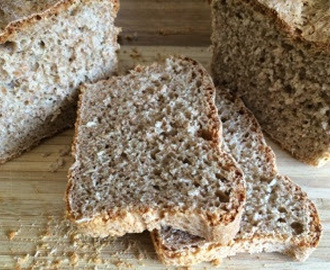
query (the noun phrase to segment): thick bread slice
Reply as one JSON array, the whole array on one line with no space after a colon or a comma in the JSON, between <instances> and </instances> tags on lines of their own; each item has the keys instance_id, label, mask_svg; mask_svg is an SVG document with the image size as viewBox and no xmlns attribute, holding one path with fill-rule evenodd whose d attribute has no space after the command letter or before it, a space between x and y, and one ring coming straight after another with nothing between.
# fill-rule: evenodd
<instances>
[{"instance_id":1,"label":"thick bread slice","mask_svg":"<svg viewBox=\"0 0 330 270\"><path fill-rule=\"evenodd\" d=\"M253 112L263 129L286 150L302 161L315 166L320 166L330 159L330 14L330 0L297 0L293 1L273 0L212 0L212 23L213 27L212 40L213 48L212 71L215 84L229 89L241 97L248 108Z\"/></svg>"},{"instance_id":2,"label":"thick bread slice","mask_svg":"<svg viewBox=\"0 0 330 270\"><path fill-rule=\"evenodd\" d=\"M275 160L274 154L265 142L259 126L252 114L244 106L241 100L229 96L225 90L217 89L217 105L223 126L224 145L236 159L245 174L247 185L247 199L239 232L233 241L228 245L208 241L197 236L193 236L183 231L173 229L169 227L164 227L159 231L155 230L152 234L154 244L159 257L163 262L169 265L190 265L205 261L212 261L244 252L252 253L263 252L280 252L289 254L299 260L305 260L315 248L319 241L321 233L321 225L315 205L311 202L303 191L287 177L276 175Z\"/></svg>"},{"instance_id":3,"label":"thick bread slice","mask_svg":"<svg viewBox=\"0 0 330 270\"><path fill-rule=\"evenodd\" d=\"M114 21L119 8L119 2L115 0L94 1L90 0L70 0L56 1L52 0L36 1L11 1L7 0L0 3L0 145L0 164L16 156L40 142L40 140L74 124L76 112L77 94L77 89L82 82L92 82L109 76L115 71L117 64L117 58L116 51L119 47L117 40L119 29L114 26Z\"/></svg>"},{"instance_id":4,"label":"thick bread slice","mask_svg":"<svg viewBox=\"0 0 330 270\"><path fill-rule=\"evenodd\" d=\"M168 58L164 64L154 64L148 67L139 66L127 75L85 86L80 97L79 116L76 126L74 149L75 162L70 170L67 191L67 214L85 232L95 236L120 235L168 226L184 230L196 235L226 243L236 235L245 199L245 189L242 174L231 157L220 149L220 124L214 102L215 96L215 89L211 78L200 64L188 58Z\"/></svg>"}]
</instances>

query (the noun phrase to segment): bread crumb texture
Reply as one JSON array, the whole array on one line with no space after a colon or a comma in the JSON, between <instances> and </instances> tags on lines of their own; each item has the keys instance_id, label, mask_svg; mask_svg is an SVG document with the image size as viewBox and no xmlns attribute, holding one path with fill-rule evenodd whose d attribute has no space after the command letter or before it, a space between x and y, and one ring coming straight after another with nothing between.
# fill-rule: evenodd
<instances>
[{"instance_id":1,"label":"bread crumb texture","mask_svg":"<svg viewBox=\"0 0 330 270\"><path fill-rule=\"evenodd\" d=\"M321 0L307 1L256 1L232 0L222 1L214 0L212 5L213 31L212 37L213 49L212 71L215 83L227 88L241 96L245 103L253 112L265 131L295 157L303 161L316 166L324 164L330 157L330 64L329 27L320 28L314 27L313 23L320 26L324 20L329 26L330 2ZM302 37L306 31L312 31L314 36L319 30L324 31L315 41L306 40ZM288 32L287 27L280 23L278 16L285 20L293 30ZM328 39L324 45L318 44L324 39ZM268 5L277 12L269 12Z\"/></svg>"},{"instance_id":2,"label":"bread crumb texture","mask_svg":"<svg viewBox=\"0 0 330 270\"><path fill-rule=\"evenodd\" d=\"M79 118L77 125L75 148L75 162L71 169L68 191L68 204L70 217L79 223L92 222L95 217L101 223L111 225L112 221L124 220L129 222L120 226L111 228L115 234L121 235L128 232L141 232L147 229L151 230L161 223L170 222L184 229L194 230L186 216L196 219L196 234L203 234L213 226L232 223L240 211L244 198L243 179L231 157L219 150L220 136L219 121L214 104L214 88L210 77L200 65L190 59L180 58L169 58L164 65L157 64L147 67L138 67L128 75L86 86L81 97ZM111 233L96 226L89 228L90 233ZM132 215L134 220L128 220ZM133 227L127 229L127 224Z\"/></svg>"},{"instance_id":3,"label":"bread crumb texture","mask_svg":"<svg viewBox=\"0 0 330 270\"><path fill-rule=\"evenodd\" d=\"M170 265L188 265L206 261L212 261L217 260L240 253L279 252L287 254L301 261L305 260L317 246L321 235L321 226L318 213L313 203L302 190L287 177L276 175L275 155L266 144L260 128L251 112L246 109L240 100L230 95L225 90L217 89L217 105L219 112L219 116L223 124L224 148L232 153L245 174L247 199L240 226L240 230L233 241L227 245L223 245L206 241L202 237L193 236L185 232L167 227L163 227L161 231L152 234L156 250L161 260Z\"/></svg>"},{"instance_id":4,"label":"bread crumb texture","mask_svg":"<svg viewBox=\"0 0 330 270\"><path fill-rule=\"evenodd\" d=\"M22 19L8 26L0 36L3 40L0 44L0 134L1 141L0 152L0 163L5 161L32 147L42 139L74 124L77 95L77 88L83 82L92 82L102 78L106 78L115 70L117 62L116 50L118 49L117 39L118 29L114 25L117 9L112 1L88 1L77 0L73 1L22 1L1 1L0 6L0 23L7 25L11 20ZM52 6L55 2L59 2L56 6Z\"/></svg>"}]
</instances>

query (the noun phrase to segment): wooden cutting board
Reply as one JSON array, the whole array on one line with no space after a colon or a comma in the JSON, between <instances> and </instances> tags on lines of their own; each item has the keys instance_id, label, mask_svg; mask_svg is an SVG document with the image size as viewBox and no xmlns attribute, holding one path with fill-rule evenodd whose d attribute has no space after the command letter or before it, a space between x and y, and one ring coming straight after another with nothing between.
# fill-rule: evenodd
<instances>
[{"instance_id":1,"label":"wooden cutting board","mask_svg":"<svg viewBox=\"0 0 330 270\"><path fill-rule=\"evenodd\" d=\"M40 146L12 161L0 166L0 269L153 269L165 269L165 266L157 261L148 233L131 235L116 239L93 239L77 234L72 226L64 219L64 194L66 186L66 174L72 160L69 154L73 134L73 130L68 130L43 142ZM121 38L120 67L121 72L139 63L148 63L162 59L170 54L183 54L195 58L209 69L210 57L209 47L210 26L209 9L206 1L189 0L183 1L121 0L121 10L116 24L124 28ZM290 258L277 254L261 254L255 255L241 254L223 261L219 269L330 269L330 163L319 169L308 166L295 160L269 140L277 155L278 167L280 172L289 176L305 190L318 207L324 230L323 237L319 246L305 263L292 262ZM202 264L195 267L197 269L213 268L212 264Z\"/></svg>"}]
</instances>

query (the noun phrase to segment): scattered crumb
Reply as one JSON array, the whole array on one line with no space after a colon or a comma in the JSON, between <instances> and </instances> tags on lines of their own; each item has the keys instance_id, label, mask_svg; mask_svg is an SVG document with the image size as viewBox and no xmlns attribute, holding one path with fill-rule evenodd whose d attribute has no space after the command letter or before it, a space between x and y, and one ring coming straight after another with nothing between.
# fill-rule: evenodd
<instances>
[{"instance_id":1,"label":"scattered crumb","mask_svg":"<svg viewBox=\"0 0 330 270\"><path fill-rule=\"evenodd\" d=\"M16 270L18 266L20 268L18 268L19 270L22 266L24 264L29 260L30 256L29 254L24 255L26 256L17 259L17 263L16 268Z\"/></svg>"},{"instance_id":2,"label":"scattered crumb","mask_svg":"<svg viewBox=\"0 0 330 270\"><path fill-rule=\"evenodd\" d=\"M162 53L157 53L155 59L157 62L161 62L166 61L164 60L168 57L167 56L160 54Z\"/></svg>"},{"instance_id":3,"label":"scattered crumb","mask_svg":"<svg viewBox=\"0 0 330 270\"><path fill-rule=\"evenodd\" d=\"M136 41L138 40L138 36L137 32L132 33L134 34L128 34L124 35L124 38L128 41Z\"/></svg>"},{"instance_id":4,"label":"scattered crumb","mask_svg":"<svg viewBox=\"0 0 330 270\"><path fill-rule=\"evenodd\" d=\"M63 167L65 164L66 163L64 159L63 158L59 158L57 161L57 163L59 167Z\"/></svg>"},{"instance_id":5,"label":"scattered crumb","mask_svg":"<svg viewBox=\"0 0 330 270\"><path fill-rule=\"evenodd\" d=\"M216 259L212 261L211 262L212 266L215 266L216 267L221 265L222 261L221 259Z\"/></svg>"},{"instance_id":6,"label":"scattered crumb","mask_svg":"<svg viewBox=\"0 0 330 270\"><path fill-rule=\"evenodd\" d=\"M53 173L56 172L67 163L65 161L63 158L58 158L55 163L50 164L49 169L49 171Z\"/></svg>"},{"instance_id":7,"label":"scattered crumb","mask_svg":"<svg viewBox=\"0 0 330 270\"><path fill-rule=\"evenodd\" d=\"M45 153L41 153L41 157L47 157L51 155L51 153L47 152L43 152Z\"/></svg>"},{"instance_id":8,"label":"scattered crumb","mask_svg":"<svg viewBox=\"0 0 330 270\"><path fill-rule=\"evenodd\" d=\"M136 41L138 40L138 36L137 32L135 32L131 34L120 34L118 38L119 43L122 43L122 41L127 40L125 41L131 42Z\"/></svg>"},{"instance_id":9,"label":"scattered crumb","mask_svg":"<svg viewBox=\"0 0 330 270\"><path fill-rule=\"evenodd\" d=\"M13 240L18 233L20 231L16 231L10 230L7 235L9 240L11 240L9 241Z\"/></svg>"},{"instance_id":10,"label":"scattered crumb","mask_svg":"<svg viewBox=\"0 0 330 270\"><path fill-rule=\"evenodd\" d=\"M137 257L138 260L141 261L145 259L146 258L144 254L140 252Z\"/></svg>"},{"instance_id":11,"label":"scattered crumb","mask_svg":"<svg viewBox=\"0 0 330 270\"><path fill-rule=\"evenodd\" d=\"M138 48L133 48L131 54L130 52L130 57L133 59L137 59L142 57L141 53L136 49Z\"/></svg>"},{"instance_id":12,"label":"scattered crumb","mask_svg":"<svg viewBox=\"0 0 330 270\"><path fill-rule=\"evenodd\" d=\"M64 157L70 155L71 151L71 150L70 146L66 146L66 147L59 150L59 153L60 157Z\"/></svg>"},{"instance_id":13,"label":"scattered crumb","mask_svg":"<svg viewBox=\"0 0 330 270\"><path fill-rule=\"evenodd\" d=\"M131 269L133 268L133 264L131 264L131 263L120 260L116 262L115 265L119 268L123 268L121 267Z\"/></svg>"}]
</instances>

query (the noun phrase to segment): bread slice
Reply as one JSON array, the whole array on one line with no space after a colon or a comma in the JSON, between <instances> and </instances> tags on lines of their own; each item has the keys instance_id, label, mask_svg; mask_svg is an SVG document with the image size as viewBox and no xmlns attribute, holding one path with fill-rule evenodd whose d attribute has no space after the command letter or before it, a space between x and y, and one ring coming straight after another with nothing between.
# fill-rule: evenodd
<instances>
[{"instance_id":1,"label":"bread slice","mask_svg":"<svg viewBox=\"0 0 330 270\"><path fill-rule=\"evenodd\" d=\"M295 157L311 165L320 166L330 159L330 26L330 10L329 1L311 1L299 0L293 1L271 0L212 0L213 33L212 37L213 49L212 72L215 83L236 93L242 98L245 104L255 115L263 129L285 149Z\"/></svg>"},{"instance_id":2,"label":"bread slice","mask_svg":"<svg viewBox=\"0 0 330 270\"><path fill-rule=\"evenodd\" d=\"M120 3L116 0L94 1L90 0L36 1L13 1L5 0L0 2L0 147L0 164L16 156L40 142L40 140L74 124L77 99L77 89L82 82L92 82L109 76L116 69L117 61L116 51L119 47L117 43L117 35L120 30L113 25Z\"/></svg>"},{"instance_id":3,"label":"bread slice","mask_svg":"<svg viewBox=\"0 0 330 270\"><path fill-rule=\"evenodd\" d=\"M232 239L237 233L245 198L244 178L231 157L220 149L221 138L220 124L214 103L215 89L212 80L203 67L192 59L182 58L168 58L164 64L154 64L148 67L139 66L127 75L83 87L79 107L79 117L76 124L74 151L75 162L70 170L67 191L67 210L69 218L73 221L85 232L94 236L118 236L150 230L164 226L171 226L208 239L226 243Z\"/></svg>"},{"instance_id":4,"label":"bread slice","mask_svg":"<svg viewBox=\"0 0 330 270\"><path fill-rule=\"evenodd\" d=\"M226 246L220 243L207 241L200 237L191 235L186 232L168 227L164 227L160 230L152 233L154 245L160 260L169 265L190 265L205 261L217 260L243 252L253 253L262 252L279 252L288 254L301 261L306 259L318 244L321 233L321 225L316 208L299 186L293 183L288 177L276 175L275 158L273 152L266 144L258 124L252 114L244 106L241 100L228 96L228 91L217 89L217 105L223 126L224 145L236 159L245 174L247 187L247 199L239 232L233 241Z\"/></svg>"}]
</instances>

